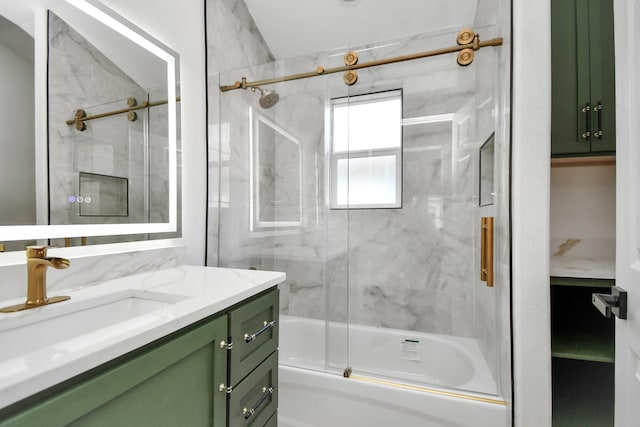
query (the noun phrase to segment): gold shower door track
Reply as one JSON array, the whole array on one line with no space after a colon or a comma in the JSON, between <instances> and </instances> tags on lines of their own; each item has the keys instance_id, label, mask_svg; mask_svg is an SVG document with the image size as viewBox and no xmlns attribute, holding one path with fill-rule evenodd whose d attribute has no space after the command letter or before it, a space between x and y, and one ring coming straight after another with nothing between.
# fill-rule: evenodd
<instances>
[{"instance_id":1,"label":"gold shower door track","mask_svg":"<svg viewBox=\"0 0 640 427\"><path fill-rule=\"evenodd\" d=\"M484 41L480 41L479 36L470 29L463 29L458 33L457 46L448 47L384 59L371 61L358 64L357 53L349 52L344 56L345 66L326 69L319 65L315 71L250 82L244 77L232 85L221 86L220 91L225 92L238 89L245 89L269 84L308 78L335 73L344 72L344 80L347 85L352 85L358 80L355 70L424 58L458 52L458 64L462 66L470 65L474 58L474 52L484 47L499 46L503 45L503 38L499 37Z\"/></svg>"},{"instance_id":2,"label":"gold shower door track","mask_svg":"<svg viewBox=\"0 0 640 427\"><path fill-rule=\"evenodd\" d=\"M78 109L75 114L73 119L66 120L66 125L76 125L76 129L83 132L86 128L83 123L85 122L106 117L122 114L128 114L129 121L135 121L136 117L133 113L137 110L153 107L166 104L170 101L166 100L156 101L153 102L145 101L138 106L134 98L129 98L127 101L128 107L103 113L87 116L83 109ZM180 102L181 98L176 96L176 102Z\"/></svg>"}]
</instances>

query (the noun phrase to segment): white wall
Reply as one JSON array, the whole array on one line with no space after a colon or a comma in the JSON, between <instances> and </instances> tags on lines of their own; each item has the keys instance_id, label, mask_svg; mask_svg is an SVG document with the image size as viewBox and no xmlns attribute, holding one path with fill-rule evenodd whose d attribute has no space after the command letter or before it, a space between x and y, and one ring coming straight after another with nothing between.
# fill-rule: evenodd
<instances>
[{"instance_id":1,"label":"white wall","mask_svg":"<svg viewBox=\"0 0 640 427\"><path fill-rule=\"evenodd\" d=\"M604 165L600 166L562 167L551 168L551 212L550 235L552 240L557 239L562 240L579 238L585 240L614 240L616 228L615 216L616 208L616 170L615 165Z\"/></svg>"},{"instance_id":2,"label":"white wall","mask_svg":"<svg viewBox=\"0 0 640 427\"><path fill-rule=\"evenodd\" d=\"M183 223L182 233L185 246L185 264L203 265L205 256L206 184L205 94L206 95L205 79L204 0L185 0L180 2L169 0L102 0L105 4L180 54L181 93L183 184L182 201Z\"/></svg>"},{"instance_id":3,"label":"white wall","mask_svg":"<svg viewBox=\"0 0 640 427\"><path fill-rule=\"evenodd\" d=\"M513 88L512 111L512 248L513 373L514 379L514 423L516 427L542 427L551 425L551 377L549 283L549 256L550 106L551 75L550 66L550 1L513 0Z\"/></svg>"}]
</instances>

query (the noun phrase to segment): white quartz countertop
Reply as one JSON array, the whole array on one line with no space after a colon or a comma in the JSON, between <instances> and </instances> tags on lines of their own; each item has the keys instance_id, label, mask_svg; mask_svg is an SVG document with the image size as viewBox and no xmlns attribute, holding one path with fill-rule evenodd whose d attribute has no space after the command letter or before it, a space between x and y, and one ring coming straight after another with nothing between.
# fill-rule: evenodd
<instances>
[{"instance_id":1,"label":"white quartz countertop","mask_svg":"<svg viewBox=\"0 0 640 427\"><path fill-rule=\"evenodd\" d=\"M572 239L551 239L550 276L557 277L587 278L600 279L615 279L615 241L611 240L594 240L574 238Z\"/></svg>"},{"instance_id":2,"label":"white quartz countertop","mask_svg":"<svg viewBox=\"0 0 640 427\"><path fill-rule=\"evenodd\" d=\"M285 273L195 266L182 266L148 273L138 274L67 292L63 290L50 291L48 296L67 295L72 298L67 301L16 313L0 314L0 337L5 337L5 342L0 342L0 409L91 369L205 318L272 287L285 280ZM47 320L39 322L31 331L39 331L26 338L30 344L21 349L7 343L15 342L16 326L24 324L34 318L43 319L50 313L73 312L83 305L110 298L115 294L124 295L152 296L165 295L176 301L131 319L110 323L96 313L96 328L85 328L74 337L55 340L56 331L47 331ZM0 307L25 301L21 300L0 301Z\"/></svg>"},{"instance_id":3,"label":"white quartz countertop","mask_svg":"<svg viewBox=\"0 0 640 427\"><path fill-rule=\"evenodd\" d=\"M556 258L552 257L550 267L550 275L556 277L588 278L599 279L615 279L615 260L611 258L602 258L596 259L573 257L562 257Z\"/></svg>"}]
</instances>

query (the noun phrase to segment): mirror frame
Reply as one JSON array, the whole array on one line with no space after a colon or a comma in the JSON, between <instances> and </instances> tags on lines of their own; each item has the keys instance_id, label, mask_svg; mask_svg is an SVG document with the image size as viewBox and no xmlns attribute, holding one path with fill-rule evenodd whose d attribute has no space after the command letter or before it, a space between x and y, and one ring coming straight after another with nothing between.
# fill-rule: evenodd
<instances>
[{"instance_id":1,"label":"mirror frame","mask_svg":"<svg viewBox=\"0 0 640 427\"><path fill-rule=\"evenodd\" d=\"M78 237L173 232L177 231L177 128L176 115L177 111L176 92L179 58L177 53L97 0L64 0L61 4L65 2L106 25L138 45L154 54L167 63L168 124L169 168L169 222L163 223L95 224L47 225L32 225L0 226L0 235L2 241L33 240L72 237ZM43 98L47 101L47 74L46 69L48 46L48 30L47 9L42 8L35 11L35 25L34 29L35 43L35 63L36 73L35 80L36 102L35 121L36 149L46 149L48 144L48 125L47 102L41 102ZM36 156L36 172L49 169L45 160ZM42 188L37 188L36 197L40 200ZM43 180L37 177L36 185L42 187Z\"/></svg>"}]
</instances>

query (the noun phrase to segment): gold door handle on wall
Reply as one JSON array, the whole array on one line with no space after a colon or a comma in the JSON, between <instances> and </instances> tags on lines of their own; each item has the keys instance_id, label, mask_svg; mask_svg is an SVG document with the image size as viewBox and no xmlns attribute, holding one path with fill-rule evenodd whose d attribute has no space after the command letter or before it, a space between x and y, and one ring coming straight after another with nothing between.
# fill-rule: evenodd
<instances>
[{"instance_id":1,"label":"gold door handle on wall","mask_svg":"<svg viewBox=\"0 0 640 427\"><path fill-rule=\"evenodd\" d=\"M494 283L493 256L493 251L494 217L481 217L481 255L480 276L480 280L486 282L487 287L493 287Z\"/></svg>"}]
</instances>

